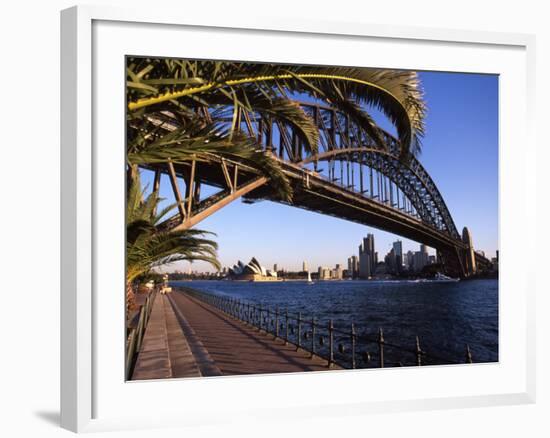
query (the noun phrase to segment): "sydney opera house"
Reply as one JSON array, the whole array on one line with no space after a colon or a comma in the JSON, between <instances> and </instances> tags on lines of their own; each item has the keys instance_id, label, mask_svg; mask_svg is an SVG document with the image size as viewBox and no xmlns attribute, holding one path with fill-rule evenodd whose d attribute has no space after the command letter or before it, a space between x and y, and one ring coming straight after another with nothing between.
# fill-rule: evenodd
<instances>
[{"instance_id":1,"label":"sydney opera house","mask_svg":"<svg viewBox=\"0 0 550 438\"><path fill-rule=\"evenodd\" d=\"M277 273L267 269L261 265L255 257L253 257L247 265L240 261L230 269L228 277L234 280L243 281L278 281Z\"/></svg>"}]
</instances>

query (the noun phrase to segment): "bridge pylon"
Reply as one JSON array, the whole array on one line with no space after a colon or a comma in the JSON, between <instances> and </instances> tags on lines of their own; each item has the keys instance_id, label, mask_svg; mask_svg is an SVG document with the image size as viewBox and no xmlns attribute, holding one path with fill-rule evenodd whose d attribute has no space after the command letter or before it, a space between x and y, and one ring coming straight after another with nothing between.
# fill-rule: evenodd
<instances>
[{"instance_id":1,"label":"bridge pylon","mask_svg":"<svg viewBox=\"0 0 550 438\"><path fill-rule=\"evenodd\" d=\"M476 258L473 243L472 236L469 229L466 227L464 227L462 233L462 241L466 244L467 248L462 251L463 262L465 270L465 275L468 276L476 274L477 270Z\"/></svg>"}]
</instances>

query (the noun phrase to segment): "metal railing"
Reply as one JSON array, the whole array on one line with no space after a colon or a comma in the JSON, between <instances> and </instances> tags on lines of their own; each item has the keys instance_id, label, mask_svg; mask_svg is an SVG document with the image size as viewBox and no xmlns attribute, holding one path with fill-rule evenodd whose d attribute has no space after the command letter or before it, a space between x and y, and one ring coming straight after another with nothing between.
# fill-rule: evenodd
<instances>
[{"instance_id":1,"label":"metal railing","mask_svg":"<svg viewBox=\"0 0 550 438\"><path fill-rule=\"evenodd\" d=\"M294 313L278 307L273 308L257 303L208 293L185 287L178 287L178 289L197 299L218 309L229 316L257 329L295 347L309 353L312 357L317 356L327 361L327 368L337 366L348 369L395 366L473 363L472 355L469 345L465 346L464 361L459 361L452 358L430 353L422 349L419 337L415 336L415 342L409 347L386 341L381 327L375 335L360 332L354 323L349 324L349 328L336 327L333 319L321 320L311 316L306 316L302 312ZM400 360L395 360L396 356L400 356Z\"/></svg>"},{"instance_id":2,"label":"metal railing","mask_svg":"<svg viewBox=\"0 0 550 438\"><path fill-rule=\"evenodd\" d=\"M136 315L137 323L128 329L126 345L126 361L125 376L126 380L130 380L136 363L138 354L140 350L148 321L153 307L154 301L158 293L156 287L146 298L144 303L140 308L138 314Z\"/></svg>"}]
</instances>

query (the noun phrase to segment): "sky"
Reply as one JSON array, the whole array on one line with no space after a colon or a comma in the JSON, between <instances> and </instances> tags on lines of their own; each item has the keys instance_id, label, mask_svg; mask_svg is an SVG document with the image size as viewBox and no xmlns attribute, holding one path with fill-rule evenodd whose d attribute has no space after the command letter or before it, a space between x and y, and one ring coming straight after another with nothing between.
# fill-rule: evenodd
<instances>
[{"instance_id":1,"label":"sky","mask_svg":"<svg viewBox=\"0 0 550 438\"><path fill-rule=\"evenodd\" d=\"M434 181L443 197L459 231L467 225L472 235L475 249L484 251L487 257L494 257L498 246L498 76L488 75L436 72L419 72L428 108L422 151L418 158ZM368 233L374 234L376 250L381 260L390 249L393 241L401 240L405 251L418 251L420 244L377 229L335 218L267 201L245 204L237 200L198 224L196 228L214 232L219 246L219 258L223 266L233 266L239 259L246 263L254 256L270 270L276 262L279 269L301 270L302 262L306 261L310 270L314 271L320 266L334 267L337 263L347 268L347 258L358 253L358 246ZM161 182L161 197L174 199L166 175ZM166 271L189 271L190 263L179 262L166 267ZM372 116L385 129L393 133L394 129L384 117L376 113ZM201 262L192 263L191 270L214 271L211 266ZM150 182L150 175L143 174L144 183Z\"/></svg>"}]
</instances>

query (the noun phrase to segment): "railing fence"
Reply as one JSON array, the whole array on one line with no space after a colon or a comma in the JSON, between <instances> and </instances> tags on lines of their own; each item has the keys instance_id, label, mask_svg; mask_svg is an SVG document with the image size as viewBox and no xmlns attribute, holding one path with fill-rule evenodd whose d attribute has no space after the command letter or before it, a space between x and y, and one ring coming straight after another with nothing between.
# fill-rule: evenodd
<instances>
[{"instance_id":1,"label":"railing fence","mask_svg":"<svg viewBox=\"0 0 550 438\"><path fill-rule=\"evenodd\" d=\"M157 289L153 289L146 298L144 304L140 307L137 324L129 329L126 345L126 363L125 374L126 380L130 380L134 369L138 354L141 348L146 327L150 316L154 301L158 293Z\"/></svg>"},{"instance_id":2,"label":"railing fence","mask_svg":"<svg viewBox=\"0 0 550 438\"><path fill-rule=\"evenodd\" d=\"M293 313L286 309L282 310L278 307L270 308L262 304L208 293L183 287L181 289L191 296L217 308L229 316L283 341L299 349L309 352L311 356L319 356L327 361L327 367L338 366L352 369L359 368L414 365L473 363L472 355L469 345L465 345L465 358L464 362L430 353L422 349L419 337L416 336L414 346L408 347L389 342L385 339L383 329L379 329L376 336L358 332L356 325L352 322L349 329L335 327L333 319L322 321L313 316L304 316L301 312ZM397 362L395 357L402 357Z\"/></svg>"}]
</instances>

